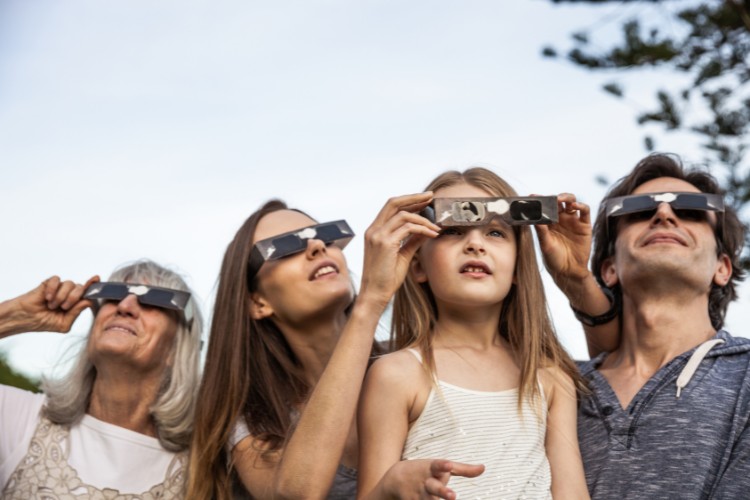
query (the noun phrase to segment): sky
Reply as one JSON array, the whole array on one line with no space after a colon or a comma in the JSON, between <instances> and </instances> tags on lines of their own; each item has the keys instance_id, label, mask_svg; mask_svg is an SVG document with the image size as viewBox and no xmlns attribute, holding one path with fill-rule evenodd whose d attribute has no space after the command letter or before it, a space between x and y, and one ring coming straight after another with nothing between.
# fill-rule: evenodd
<instances>
[{"instance_id":1,"label":"sky","mask_svg":"<svg viewBox=\"0 0 750 500\"><path fill-rule=\"evenodd\" d=\"M615 74L593 75L562 61L541 58L543 46L568 47L571 32L588 27L606 43L621 21L648 7L619 4L596 8L555 4L540 0L432 0L184 1L73 2L0 0L0 297L0 301L23 293L53 274L82 282L95 273L105 277L119 264L147 256L184 273L208 316L223 251L245 218L269 198L280 198L323 221L346 218L358 235L345 252L354 275L361 273L362 235L388 197L420 191L439 172L479 165L493 169L522 194L572 192L595 209L605 190L595 179L601 175L612 181L626 174L645 153L635 113L650 105L654 86L671 82L670 76L652 71L626 77L628 100L615 100L600 90ZM91 313L85 312L67 336L52 333L22 334L0 341L13 366L27 374L54 373L89 329ZM577 359L587 358L582 332L564 299L545 274L550 309L562 342ZM657 134L657 147L696 161L701 157L695 138ZM728 315L727 328L738 334L750 320L747 285Z\"/></svg>"}]
</instances>

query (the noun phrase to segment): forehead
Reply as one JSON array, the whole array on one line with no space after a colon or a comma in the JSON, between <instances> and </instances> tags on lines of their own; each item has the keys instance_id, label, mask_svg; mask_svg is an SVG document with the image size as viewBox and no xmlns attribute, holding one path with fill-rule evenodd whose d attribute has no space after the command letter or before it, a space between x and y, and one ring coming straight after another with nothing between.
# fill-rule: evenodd
<instances>
[{"instance_id":1,"label":"forehead","mask_svg":"<svg viewBox=\"0 0 750 500\"><path fill-rule=\"evenodd\" d=\"M284 233L317 224L317 222L306 215L296 211L284 209L272 212L261 218L256 228L254 236L253 243L265 239Z\"/></svg>"},{"instance_id":2,"label":"forehead","mask_svg":"<svg viewBox=\"0 0 750 500\"><path fill-rule=\"evenodd\" d=\"M463 182L461 183L438 189L434 193L434 197L444 198L477 197L493 197L493 195L481 188Z\"/></svg>"},{"instance_id":3,"label":"forehead","mask_svg":"<svg viewBox=\"0 0 750 500\"><path fill-rule=\"evenodd\" d=\"M653 193L668 192L701 192L700 190L690 183L680 179L669 177L662 177L650 180L638 186L631 194Z\"/></svg>"}]
</instances>

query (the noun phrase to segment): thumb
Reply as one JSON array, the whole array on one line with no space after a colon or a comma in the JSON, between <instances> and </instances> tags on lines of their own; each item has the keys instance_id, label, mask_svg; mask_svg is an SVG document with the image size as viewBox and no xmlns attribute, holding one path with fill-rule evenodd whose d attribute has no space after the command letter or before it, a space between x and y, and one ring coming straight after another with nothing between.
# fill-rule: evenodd
<instances>
[{"instance_id":1,"label":"thumb","mask_svg":"<svg viewBox=\"0 0 750 500\"><path fill-rule=\"evenodd\" d=\"M93 276L87 280L83 287L85 292L91 284L96 283L101 281L99 275L95 275Z\"/></svg>"},{"instance_id":2,"label":"thumb","mask_svg":"<svg viewBox=\"0 0 750 500\"><path fill-rule=\"evenodd\" d=\"M93 303L89 300L82 299L78 302L68 311L68 315L72 317L74 321L81 313L81 312L87 308L92 307Z\"/></svg>"},{"instance_id":3,"label":"thumb","mask_svg":"<svg viewBox=\"0 0 750 500\"><path fill-rule=\"evenodd\" d=\"M549 235L549 226L541 224L535 224L534 227L541 247L544 247L547 243Z\"/></svg>"},{"instance_id":4,"label":"thumb","mask_svg":"<svg viewBox=\"0 0 750 500\"><path fill-rule=\"evenodd\" d=\"M92 302L88 300L79 300L70 310L65 313L64 319L64 323L61 329L63 333L67 333L71 329L72 325L79 316L83 310L87 308L92 306Z\"/></svg>"},{"instance_id":5,"label":"thumb","mask_svg":"<svg viewBox=\"0 0 750 500\"><path fill-rule=\"evenodd\" d=\"M408 261L411 261L419 248L429 237L423 235L417 234L412 234L401 248L401 252Z\"/></svg>"}]
</instances>

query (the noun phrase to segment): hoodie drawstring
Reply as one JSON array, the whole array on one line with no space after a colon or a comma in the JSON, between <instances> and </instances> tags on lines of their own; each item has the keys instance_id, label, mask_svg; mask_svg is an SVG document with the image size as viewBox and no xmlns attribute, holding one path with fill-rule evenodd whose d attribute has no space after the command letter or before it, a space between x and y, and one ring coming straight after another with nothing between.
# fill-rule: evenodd
<instances>
[{"instance_id":1,"label":"hoodie drawstring","mask_svg":"<svg viewBox=\"0 0 750 500\"><path fill-rule=\"evenodd\" d=\"M678 377L676 383L677 389L676 394L676 398L679 398L681 394L681 390L687 385L697 370L698 366L708 353L714 346L726 342L722 339L712 339L703 343L698 347L697 347Z\"/></svg>"}]
</instances>

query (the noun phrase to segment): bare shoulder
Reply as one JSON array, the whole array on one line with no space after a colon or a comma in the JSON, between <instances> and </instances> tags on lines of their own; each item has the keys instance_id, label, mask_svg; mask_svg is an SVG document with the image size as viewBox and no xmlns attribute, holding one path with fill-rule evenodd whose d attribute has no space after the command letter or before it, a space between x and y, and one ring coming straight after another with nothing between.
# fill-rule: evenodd
<instances>
[{"instance_id":1,"label":"bare shoulder","mask_svg":"<svg viewBox=\"0 0 750 500\"><path fill-rule=\"evenodd\" d=\"M406 412L410 423L419 417L432 389L432 380L415 354L406 350L400 350L381 357L373 364L368 372L365 391L374 400L383 399L398 403Z\"/></svg>"},{"instance_id":2,"label":"bare shoulder","mask_svg":"<svg viewBox=\"0 0 750 500\"><path fill-rule=\"evenodd\" d=\"M419 379L420 376L425 376L423 367L415 355L407 350L401 350L381 356L377 359L370 368L367 376L387 384L392 383L399 385L403 385L403 380L412 380Z\"/></svg>"},{"instance_id":3,"label":"bare shoulder","mask_svg":"<svg viewBox=\"0 0 750 500\"><path fill-rule=\"evenodd\" d=\"M538 373L539 380L544 391L548 403L551 404L556 394L562 393L568 396L576 397L576 388L573 379L563 369L558 366L551 365L540 369Z\"/></svg>"}]
</instances>

